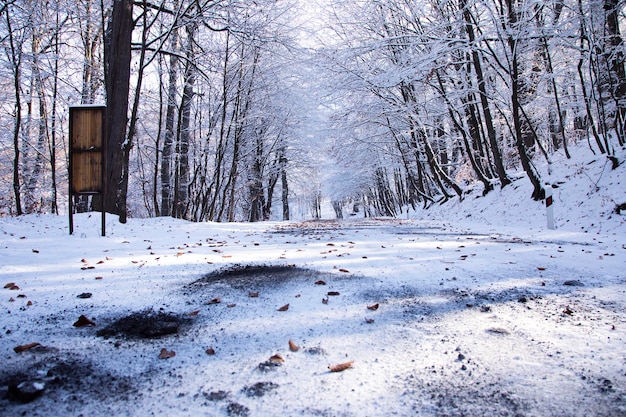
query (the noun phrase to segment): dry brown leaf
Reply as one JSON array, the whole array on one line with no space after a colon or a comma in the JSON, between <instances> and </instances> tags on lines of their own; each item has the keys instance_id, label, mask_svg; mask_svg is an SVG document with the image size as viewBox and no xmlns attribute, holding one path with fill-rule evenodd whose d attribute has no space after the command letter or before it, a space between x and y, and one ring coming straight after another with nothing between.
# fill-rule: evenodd
<instances>
[{"instance_id":1,"label":"dry brown leaf","mask_svg":"<svg viewBox=\"0 0 626 417\"><path fill-rule=\"evenodd\" d=\"M81 315L78 319L73 325L75 327L94 326L97 324L84 315Z\"/></svg>"},{"instance_id":2,"label":"dry brown leaf","mask_svg":"<svg viewBox=\"0 0 626 417\"><path fill-rule=\"evenodd\" d=\"M84 257L83 259L82 257L81 262L85 263L89 263L88 262Z\"/></svg>"},{"instance_id":3,"label":"dry brown leaf","mask_svg":"<svg viewBox=\"0 0 626 417\"><path fill-rule=\"evenodd\" d=\"M32 301L29 300L26 305L27 306L32 306L33 305Z\"/></svg>"},{"instance_id":4,"label":"dry brown leaf","mask_svg":"<svg viewBox=\"0 0 626 417\"><path fill-rule=\"evenodd\" d=\"M101 260L96 263L98 264L102 264L106 263L102 260Z\"/></svg>"},{"instance_id":5,"label":"dry brown leaf","mask_svg":"<svg viewBox=\"0 0 626 417\"><path fill-rule=\"evenodd\" d=\"M184 252L179 252L175 255L178 257L179 257L185 254Z\"/></svg>"},{"instance_id":6,"label":"dry brown leaf","mask_svg":"<svg viewBox=\"0 0 626 417\"><path fill-rule=\"evenodd\" d=\"M365 322L368 324L373 324L375 320L370 318L365 318Z\"/></svg>"},{"instance_id":7,"label":"dry brown leaf","mask_svg":"<svg viewBox=\"0 0 626 417\"><path fill-rule=\"evenodd\" d=\"M197 310L193 311L189 313L188 312L188 316L197 316L200 312L200 310Z\"/></svg>"},{"instance_id":8,"label":"dry brown leaf","mask_svg":"<svg viewBox=\"0 0 626 417\"><path fill-rule=\"evenodd\" d=\"M319 280L314 283L317 285L326 285L326 282L322 280Z\"/></svg>"},{"instance_id":9,"label":"dry brown leaf","mask_svg":"<svg viewBox=\"0 0 626 417\"><path fill-rule=\"evenodd\" d=\"M28 344L16 346L13 350L17 353L21 353L22 352L33 348L40 345L41 344L37 342L33 342Z\"/></svg>"},{"instance_id":10,"label":"dry brown leaf","mask_svg":"<svg viewBox=\"0 0 626 417\"><path fill-rule=\"evenodd\" d=\"M227 305L227 308L232 308L236 306L238 304L234 303L231 303Z\"/></svg>"},{"instance_id":11,"label":"dry brown leaf","mask_svg":"<svg viewBox=\"0 0 626 417\"><path fill-rule=\"evenodd\" d=\"M259 296L259 292L255 292L249 291L249 293L248 294L250 298L258 298Z\"/></svg>"},{"instance_id":12,"label":"dry brown leaf","mask_svg":"<svg viewBox=\"0 0 626 417\"><path fill-rule=\"evenodd\" d=\"M340 294L339 292L335 291L330 291L326 294L329 296L339 296Z\"/></svg>"},{"instance_id":13,"label":"dry brown leaf","mask_svg":"<svg viewBox=\"0 0 626 417\"><path fill-rule=\"evenodd\" d=\"M544 267L539 267L537 268L539 271L543 271L547 269Z\"/></svg>"},{"instance_id":14,"label":"dry brown leaf","mask_svg":"<svg viewBox=\"0 0 626 417\"><path fill-rule=\"evenodd\" d=\"M368 306L367 307L368 310L376 311L379 307L379 305L377 302L376 304Z\"/></svg>"},{"instance_id":15,"label":"dry brown leaf","mask_svg":"<svg viewBox=\"0 0 626 417\"><path fill-rule=\"evenodd\" d=\"M215 304L219 304L221 301L221 297L216 297L214 298L208 302L206 303L209 305Z\"/></svg>"},{"instance_id":16,"label":"dry brown leaf","mask_svg":"<svg viewBox=\"0 0 626 417\"><path fill-rule=\"evenodd\" d=\"M339 271L345 273L349 273L349 270L342 268L340 268Z\"/></svg>"},{"instance_id":17,"label":"dry brown leaf","mask_svg":"<svg viewBox=\"0 0 626 417\"><path fill-rule=\"evenodd\" d=\"M354 361L349 361L351 362L347 362L339 364L328 366L328 369L332 372L341 372L353 366Z\"/></svg>"},{"instance_id":18,"label":"dry brown leaf","mask_svg":"<svg viewBox=\"0 0 626 417\"><path fill-rule=\"evenodd\" d=\"M159 359L168 359L173 357L177 354L173 351L169 351L165 348L162 348L159 355Z\"/></svg>"},{"instance_id":19,"label":"dry brown leaf","mask_svg":"<svg viewBox=\"0 0 626 417\"><path fill-rule=\"evenodd\" d=\"M13 290L15 291L20 290L20 287L17 285L13 284L10 288L9 286L9 290Z\"/></svg>"},{"instance_id":20,"label":"dry brown leaf","mask_svg":"<svg viewBox=\"0 0 626 417\"><path fill-rule=\"evenodd\" d=\"M215 351L213 347L208 347L210 348L206 349L205 353L208 355L215 355L216 352Z\"/></svg>"},{"instance_id":21,"label":"dry brown leaf","mask_svg":"<svg viewBox=\"0 0 626 417\"><path fill-rule=\"evenodd\" d=\"M107 260L111 260L114 258L108 257L104 258Z\"/></svg>"},{"instance_id":22,"label":"dry brown leaf","mask_svg":"<svg viewBox=\"0 0 626 417\"><path fill-rule=\"evenodd\" d=\"M96 275L95 280L101 280L104 278L101 276L97 276Z\"/></svg>"},{"instance_id":23,"label":"dry brown leaf","mask_svg":"<svg viewBox=\"0 0 626 417\"><path fill-rule=\"evenodd\" d=\"M288 345L289 343L289 349L293 352L295 352L299 350L299 346L292 341L293 340L289 340Z\"/></svg>"},{"instance_id":24,"label":"dry brown leaf","mask_svg":"<svg viewBox=\"0 0 626 417\"><path fill-rule=\"evenodd\" d=\"M39 253L39 250L35 249L32 249L32 252L35 253Z\"/></svg>"},{"instance_id":25,"label":"dry brown leaf","mask_svg":"<svg viewBox=\"0 0 626 417\"><path fill-rule=\"evenodd\" d=\"M276 363L282 363L284 362L284 358L280 354L276 354L269 358L269 362Z\"/></svg>"},{"instance_id":26,"label":"dry brown leaf","mask_svg":"<svg viewBox=\"0 0 626 417\"><path fill-rule=\"evenodd\" d=\"M289 306L289 303L282 306L283 307L278 308L278 312L279 311L283 312L288 310Z\"/></svg>"},{"instance_id":27,"label":"dry brown leaf","mask_svg":"<svg viewBox=\"0 0 626 417\"><path fill-rule=\"evenodd\" d=\"M13 282L8 282L10 283L5 284L4 289L9 289L17 285Z\"/></svg>"},{"instance_id":28,"label":"dry brown leaf","mask_svg":"<svg viewBox=\"0 0 626 417\"><path fill-rule=\"evenodd\" d=\"M10 297L9 302L15 302L15 299L12 297Z\"/></svg>"}]
</instances>

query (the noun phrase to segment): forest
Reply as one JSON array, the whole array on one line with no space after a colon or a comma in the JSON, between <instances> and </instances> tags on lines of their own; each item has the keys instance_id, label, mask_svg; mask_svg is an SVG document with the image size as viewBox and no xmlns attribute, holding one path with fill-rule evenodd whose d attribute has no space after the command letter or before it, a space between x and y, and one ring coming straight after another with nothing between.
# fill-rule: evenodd
<instances>
[{"instance_id":1,"label":"forest","mask_svg":"<svg viewBox=\"0 0 626 417\"><path fill-rule=\"evenodd\" d=\"M336 215L391 216L506 187L516 180L531 181L533 190L528 199L542 200L551 177L560 167L552 162L556 153L569 159L571 148L584 145L617 167L616 150L625 147L626 89L625 53L621 27L624 22L624 1L613 0L153 0L3 0L0 4L0 216L97 210L117 214L123 224L128 217L170 216L197 222L284 220L321 217L322 202L331 202ZM68 110L71 106L106 104L106 196L71 195L68 186Z\"/></svg>"}]
</instances>

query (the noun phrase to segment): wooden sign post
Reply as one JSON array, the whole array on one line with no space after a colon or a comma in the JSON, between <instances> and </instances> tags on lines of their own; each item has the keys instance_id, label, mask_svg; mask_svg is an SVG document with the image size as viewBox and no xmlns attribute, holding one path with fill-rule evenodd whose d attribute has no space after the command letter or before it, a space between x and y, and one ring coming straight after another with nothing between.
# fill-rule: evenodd
<instances>
[{"instance_id":1,"label":"wooden sign post","mask_svg":"<svg viewBox=\"0 0 626 417\"><path fill-rule=\"evenodd\" d=\"M106 189L105 173L106 157L105 124L106 106L102 105L82 105L69 107L69 134L70 138L69 157L69 233L73 235L73 214L74 210L73 197L77 195L101 195L104 204ZM105 236L105 211L102 207L102 236Z\"/></svg>"}]
</instances>

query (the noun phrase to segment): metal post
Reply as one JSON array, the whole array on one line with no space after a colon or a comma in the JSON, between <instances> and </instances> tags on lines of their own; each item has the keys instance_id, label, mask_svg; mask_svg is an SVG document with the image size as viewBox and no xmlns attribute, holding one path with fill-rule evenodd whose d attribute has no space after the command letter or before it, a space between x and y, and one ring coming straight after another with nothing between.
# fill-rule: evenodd
<instances>
[{"instance_id":1,"label":"metal post","mask_svg":"<svg viewBox=\"0 0 626 417\"><path fill-rule=\"evenodd\" d=\"M553 204L552 186L550 184L546 184L545 192L546 196L545 203L546 207L547 221L547 227L552 230L555 229L554 221Z\"/></svg>"}]
</instances>

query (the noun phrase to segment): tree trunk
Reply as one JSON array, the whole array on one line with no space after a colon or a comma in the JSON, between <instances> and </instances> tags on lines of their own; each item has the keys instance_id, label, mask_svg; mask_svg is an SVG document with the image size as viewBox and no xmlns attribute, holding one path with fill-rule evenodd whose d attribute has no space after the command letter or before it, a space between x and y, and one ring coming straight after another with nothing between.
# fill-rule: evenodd
<instances>
[{"instance_id":1,"label":"tree trunk","mask_svg":"<svg viewBox=\"0 0 626 417\"><path fill-rule=\"evenodd\" d=\"M175 171L176 175L175 182L176 182L173 212L173 216L177 218L186 218L188 203L188 190L190 178L189 157L190 127L192 102L194 98L194 92L193 90L196 78L196 69L194 61L194 50L195 38L197 26L195 22L189 22L186 27L188 39L188 44L186 48L186 58L183 93L179 119L178 139L176 149L176 167Z\"/></svg>"},{"instance_id":2,"label":"tree trunk","mask_svg":"<svg viewBox=\"0 0 626 417\"><path fill-rule=\"evenodd\" d=\"M21 47L17 46L14 37L9 13L6 13L6 17L10 50L10 61L12 66L14 91L15 97L15 106L13 136L14 157L13 162L13 188L16 212L18 216L23 214L21 201L20 170L20 130L22 121L21 96Z\"/></svg>"},{"instance_id":3,"label":"tree trunk","mask_svg":"<svg viewBox=\"0 0 626 417\"><path fill-rule=\"evenodd\" d=\"M608 74L610 82L611 94L615 104L615 108L611 117L619 145L623 146L626 142L626 80L625 57L623 48L624 42L620 30L619 22L620 18L620 9L623 8L623 1L615 0L604 0L605 22L606 32L604 53L608 68Z\"/></svg>"},{"instance_id":4,"label":"tree trunk","mask_svg":"<svg viewBox=\"0 0 626 417\"><path fill-rule=\"evenodd\" d=\"M172 150L175 137L176 112L177 108L176 98L177 92L178 67L179 57L175 54L171 54L169 60L169 71L167 101L167 107L165 119L165 134L162 152L161 173L161 216L172 216L172 174L171 170L172 156ZM172 32L170 40L170 47L172 51L178 50L178 32L175 28Z\"/></svg>"},{"instance_id":5,"label":"tree trunk","mask_svg":"<svg viewBox=\"0 0 626 417\"><path fill-rule=\"evenodd\" d=\"M539 200L545 198L545 191L543 188L539 177L532 166L527 151L524 139L524 134L522 126L522 121L520 112L521 108L518 95L520 87L519 82L519 70L517 50L517 40L510 35L508 35L508 42L511 54L511 69L510 73L511 83L511 101L516 142L519 155L522 165L530 180L534 188L532 195L532 199ZM516 0L506 0L508 11L508 22L512 27L517 23L516 11L513 2Z\"/></svg>"},{"instance_id":6,"label":"tree trunk","mask_svg":"<svg viewBox=\"0 0 626 417\"><path fill-rule=\"evenodd\" d=\"M126 137L128 118L127 114L129 101L131 50L131 42L133 27L133 19L132 14L133 0L114 0L111 16L107 30L105 45L105 79L107 99L107 107L106 130L107 134L106 177L106 185L107 189L104 201L104 210L113 214L118 214L120 223L126 223L127 217L127 203L129 159L129 155L132 144Z\"/></svg>"},{"instance_id":7,"label":"tree trunk","mask_svg":"<svg viewBox=\"0 0 626 417\"><path fill-rule=\"evenodd\" d=\"M287 167L287 157L285 156L284 149L282 149L279 159L281 178L282 191L281 195L282 199L282 206L283 220L290 220L289 199L289 194L286 165Z\"/></svg>"},{"instance_id":8,"label":"tree trunk","mask_svg":"<svg viewBox=\"0 0 626 417\"><path fill-rule=\"evenodd\" d=\"M500 180L502 189L511 182L506 174L501 153L498 144L497 139L487 95L485 78L482 70L482 66L480 56L477 50L473 47L472 56L473 66L477 81L477 84L481 101L484 119L487 130L487 135L489 139L491 153L492 153L497 174ZM460 6L461 6L466 24L466 29L470 43L472 46L475 42L475 37L473 29L473 19L466 0L461 0Z\"/></svg>"}]
</instances>

